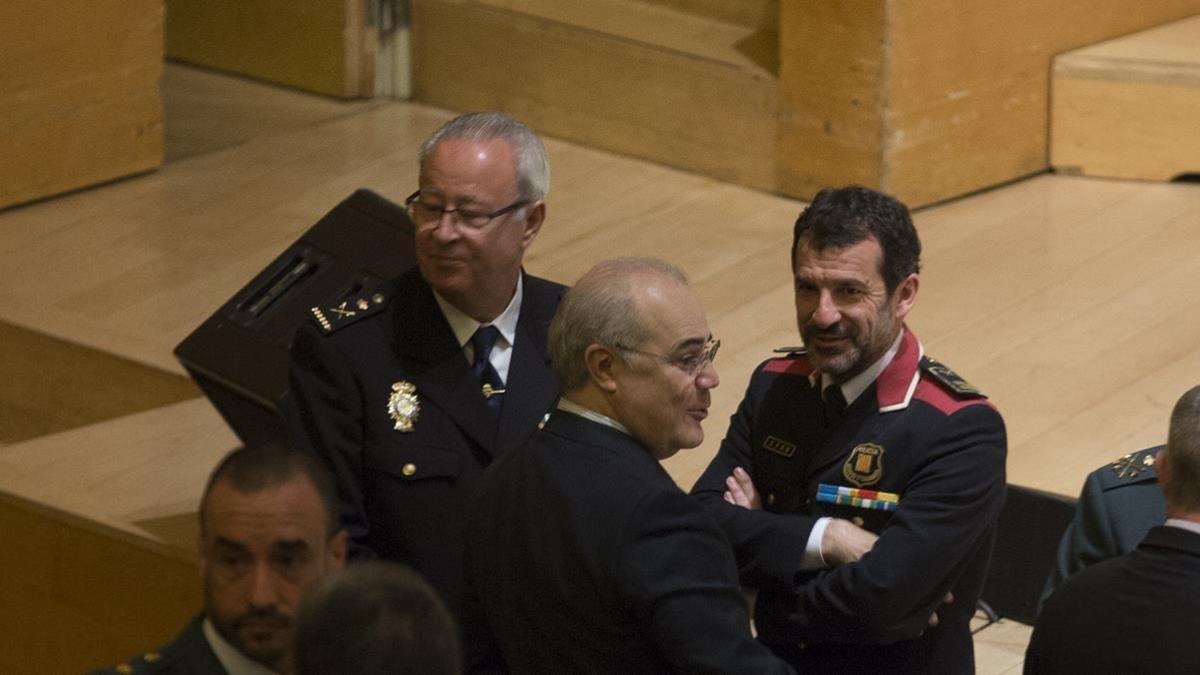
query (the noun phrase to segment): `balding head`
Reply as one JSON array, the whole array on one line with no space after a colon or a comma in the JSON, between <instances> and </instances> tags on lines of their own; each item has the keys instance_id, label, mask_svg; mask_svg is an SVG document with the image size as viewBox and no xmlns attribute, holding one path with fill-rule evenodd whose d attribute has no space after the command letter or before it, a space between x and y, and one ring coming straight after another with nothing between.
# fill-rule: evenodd
<instances>
[{"instance_id":1,"label":"balding head","mask_svg":"<svg viewBox=\"0 0 1200 675\"><path fill-rule=\"evenodd\" d=\"M659 259L640 257L621 257L600 262L582 276L561 301L549 331L549 350L555 374L563 391L569 392L584 387L589 377L584 357L587 347L591 344L637 346L646 340L646 329L636 310L633 290L638 280L651 276L669 280L686 287L688 283L687 277L678 267Z\"/></svg>"},{"instance_id":2,"label":"balding head","mask_svg":"<svg viewBox=\"0 0 1200 675\"><path fill-rule=\"evenodd\" d=\"M1167 503L1168 513L1173 517L1187 517L1200 520L1200 385L1186 392L1176 403L1171 414L1167 446L1159 460L1159 474Z\"/></svg>"}]
</instances>

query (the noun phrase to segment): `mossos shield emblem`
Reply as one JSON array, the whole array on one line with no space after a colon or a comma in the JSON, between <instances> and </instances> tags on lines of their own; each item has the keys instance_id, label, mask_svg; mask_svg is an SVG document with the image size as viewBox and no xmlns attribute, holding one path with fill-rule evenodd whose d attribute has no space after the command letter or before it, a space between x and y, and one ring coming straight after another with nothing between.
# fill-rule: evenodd
<instances>
[{"instance_id":1,"label":"mossos shield emblem","mask_svg":"<svg viewBox=\"0 0 1200 675\"><path fill-rule=\"evenodd\" d=\"M868 443L858 445L852 450L843 466L843 477L855 486L861 487L877 483L882 476L882 458L884 454L884 448L878 444Z\"/></svg>"}]
</instances>

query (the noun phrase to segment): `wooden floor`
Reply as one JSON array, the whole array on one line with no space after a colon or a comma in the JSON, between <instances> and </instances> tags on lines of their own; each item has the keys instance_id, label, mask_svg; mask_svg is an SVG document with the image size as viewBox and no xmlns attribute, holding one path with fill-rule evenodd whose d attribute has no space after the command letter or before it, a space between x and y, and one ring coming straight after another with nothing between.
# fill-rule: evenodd
<instances>
[{"instance_id":1,"label":"wooden floor","mask_svg":"<svg viewBox=\"0 0 1200 675\"><path fill-rule=\"evenodd\" d=\"M1200 378L1200 186L1113 181L1042 175L915 213L925 252L920 295L910 324L927 349L993 398L1009 424L1009 481L1074 496L1086 472L1123 453L1162 441L1171 404ZM363 186L399 202L417 185L417 145L452 113L406 103L342 104L169 65L164 83L170 161L158 172L0 213L0 319L171 372L183 372L170 353L178 342L338 201ZM530 272L569 284L600 258L633 253L669 258L689 271L723 347L717 364L721 377L703 446L672 458L668 468L679 483L688 487L713 454L752 368L776 346L797 344L788 261L791 224L803 203L547 138L553 172L546 225L526 260ZM234 440L202 399L0 448L0 489L139 530L195 509L204 475ZM999 658L981 672L1017 669L1026 634L993 628ZM222 87L237 94L197 96L195 92Z\"/></svg>"}]
</instances>

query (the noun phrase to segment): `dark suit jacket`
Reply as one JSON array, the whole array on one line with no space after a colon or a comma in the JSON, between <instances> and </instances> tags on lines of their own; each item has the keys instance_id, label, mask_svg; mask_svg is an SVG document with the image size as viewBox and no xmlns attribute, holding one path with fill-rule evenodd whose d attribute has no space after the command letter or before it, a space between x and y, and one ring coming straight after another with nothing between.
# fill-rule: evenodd
<instances>
[{"instance_id":1,"label":"dark suit jacket","mask_svg":"<svg viewBox=\"0 0 1200 675\"><path fill-rule=\"evenodd\" d=\"M986 399L941 364L924 357L916 338L907 329L898 354L872 385L849 406L838 424L825 429L819 386L812 383L813 365L802 352L769 360L757 369L716 456L692 491L708 507L734 546L743 583L759 589L755 615L759 638L806 672L964 673L973 671L973 644L969 623L982 589L1005 488L1006 435L1002 418ZM806 542L818 517L856 519L881 538L858 563L807 572L800 569ZM871 504L827 503L818 498L820 485L868 489L900 495L894 511L870 508ZM736 465L749 471L765 507L753 512L723 501L724 481ZM929 628L929 616L936 610L940 623ZM941 602L948 590L955 595L952 605Z\"/></svg>"},{"instance_id":2,"label":"dark suit jacket","mask_svg":"<svg viewBox=\"0 0 1200 675\"><path fill-rule=\"evenodd\" d=\"M1200 651L1195 644L1200 632L1200 534L1176 527L1156 526L1132 553L1100 562L1067 579L1047 601L1039 617L1026 653L1024 672L1028 674L1053 673L1117 673L1200 674Z\"/></svg>"},{"instance_id":3,"label":"dark suit jacket","mask_svg":"<svg viewBox=\"0 0 1200 675\"><path fill-rule=\"evenodd\" d=\"M368 307L344 319L331 308L323 311L329 330L318 321L303 325L294 338L290 358L293 444L313 449L328 462L336 479L341 519L352 540L352 558L374 555L408 564L428 579L456 612L461 598L462 529L467 500L484 468L497 456L524 442L556 400L557 388L546 354L547 327L566 288L532 276L524 276L524 294L499 423L488 409L468 363L430 289L415 268L388 285L348 299L347 308ZM396 382L414 385L418 411L411 418L411 431L397 430L387 407Z\"/></svg>"},{"instance_id":4,"label":"dark suit jacket","mask_svg":"<svg viewBox=\"0 0 1200 675\"><path fill-rule=\"evenodd\" d=\"M1100 561L1131 552L1151 528L1166 520L1165 500L1158 482L1153 458L1165 446L1156 446L1127 455L1090 473L1085 481L1077 504L1074 518L1064 533L1060 542L1055 563L1043 591L1042 602L1069 576Z\"/></svg>"},{"instance_id":5,"label":"dark suit jacket","mask_svg":"<svg viewBox=\"0 0 1200 675\"><path fill-rule=\"evenodd\" d=\"M477 614L466 613L467 661L474 671L508 667L522 673L788 672L786 666L751 638L746 604L737 586L735 565L726 541L708 515L680 490L647 449L622 432L557 409L543 430L520 449L501 458L486 472L468 522L467 564L469 596L478 596ZM502 662L490 648L488 625L504 657Z\"/></svg>"},{"instance_id":6,"label":"dark suit jacket","mask_svg":"<svg viewBox=\"0 0 1200 675\"><path fill-rule=\"evenodd\" d=\"M111 669L96 671L94 675L106 675L122 673L134 673L144 675L228 675L218 660L203 633L203 613L193 618L174 641L156 650L131 659Z\"/></svg>"}]
</instances>

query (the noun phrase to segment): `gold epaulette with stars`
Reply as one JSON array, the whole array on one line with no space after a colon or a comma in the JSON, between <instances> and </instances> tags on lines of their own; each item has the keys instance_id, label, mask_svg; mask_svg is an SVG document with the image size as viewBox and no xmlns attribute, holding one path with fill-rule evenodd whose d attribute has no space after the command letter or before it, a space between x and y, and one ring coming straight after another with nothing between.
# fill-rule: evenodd
<instances>
[{"instance_id":1,"label":"gold epaulette with stars","mask_svg":"<svg viewBox=\"0 0 1200 675\"><path fill-rule=\"evenodd\" d=\"M315 306L310 309L310 313L314 320L321 328L324 333L331 333L338 329L374 314L386 306L387 298L381 291L367 291L359 294L340 299L336 303L329 306Z\"/></svg>"},{"instance_id":2,"label":"gold epaulette with stars","mask_svg":"<svg viewBox=\"0 0 1200 675\"><path fill-rule=\"evenodd\" d=\"M1134 478L1154 468L1155 464L1155 452L1148 450L1142 450L1122 456L1108 465L1110 470L1120 479Z\"/></svg>"},{"instance_id":3,"label":"gold epaulette with stars","mask_svg":"<svg viewBox=\"0 0 1200 675\"><path fill-rule=\"evenodd\" d=\"M984 398L985 395L952 370L940 362L929 357L924 357L921 362L921 368L932 378L940 383L951 392L965 398Z\"/></svg>"}]
</instances>

